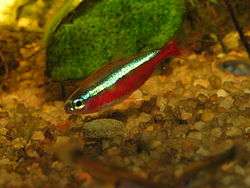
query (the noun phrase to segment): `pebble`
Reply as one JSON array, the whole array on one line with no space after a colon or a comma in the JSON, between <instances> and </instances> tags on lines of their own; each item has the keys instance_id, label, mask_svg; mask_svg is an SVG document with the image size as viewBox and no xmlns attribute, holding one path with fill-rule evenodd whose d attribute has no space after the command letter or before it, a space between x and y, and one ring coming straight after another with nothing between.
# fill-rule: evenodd
<instances>
[{"instance_id":1,"label":"pebble","mask_svg":"<svg viewBox=\"0 0 250 188\"><path fill-rule=\"evenodd\" d=\"M198 79L196 80L195 80L193 85L196 86L200 85L201 86L205 88L208 88L209 84L208 80L202 79Z\"/></svg>"},{"instance_id":2,"label":"pebble","mask_svg":"<svg viewBox=\"0 0 250 188\"><path fill-rule=\"evenodd\" d=\"M202 147L201 147L195 152L198 154L202 156L209 156L210 154L210 152L204 148Z\"/></svg>"},{"instance_id":3,"label":"pebble","mask_svg":"<svg viewBox=\"0 0 250 188\"><path fill-rule=\"evenodd\" d=\"M197 55L195 54L191 54L193 55L188 56L188 60L197 60Z\"/></svg>"},{"instance_id":4,"label":"pebble","mask_svg":"<svg viewBox=\"0 0 250 188\"><path fill-rule=\"evenodd\" d=\"M159 109L160 112L163 112L165 109L167 105L168 100L167 102L166 98L162 97L157 97L156 104Z\"/></svg>"},{"instance_id":5,"label":"pebble","mask_svg":"<svg viewBox=\"0 0 250 188\"><path fill-rule=\"evenodd\" d=\"M250 175L249 175L244 179L244 183L249 187L250 187Z\"/></svg>"},{"instance_id":6,"label":"pebble","mask_svg":"<svg viewBox=\"0 0 250 188\"><path fill-rule=\"evenodd\" d=\"M58 136L56 140L55 146L59 146L57 147L61 146L66 145L70 142L70 137L64 136Z\"/></svg>"},{"instance_id":7,"label":"pebble","mask_svg":"<svg viewBox=\"0 0 250 188\"><path fill-rule=\"evenodd\" d=\"M237 59L233 59L235 60L228 60L223 62L220 66L221 70L222 68L223 70L235 75L240 76L249 76L250 74L250 67L249 60Z\"/></svg>"},{"instance_id":8,"label":"pebble","mask_svg":"<svg viewBox=\"0 0 250 188\"><path fill-rule=\"evenodd\" d=\"M243 80L241 83L241 87L243 88L250 89L250 80Z\"/></svg>"},{"instance_id":9,"label":"pebble","mask_svg":"<svg viewBox=\"0 0 250 188\"><path fill-rule=\"evenodd\" d=\"M217 127L218 128L213 128L211 131L211 135L217 137L217 138L221 137L222 133L222 132L221 128Z\"/></svg>"},{"instance_id":10,"label":"pebble","mask_svg":"<svg viewBox=\"0 0 250 188\"><path fill-rule=\"evenodd\" d=\"M11 161L7 158L4 158L0 159L0 165L2 169L4 165L10 165L11 163Z\"/></svg>"},{"instance_id":11,"label":"pebble","mask_svg":"<svg viewBox=\"0 0 250 188\"><path fill-rule=\"evenodd\" d=\"M245 129L245 133L248 134L250 134L250 127L246 127Z\"/></svg>"},{"instance_id":12,"label":"pebble","mask_svg":"<svg viewBox=\"0 0 250 188\"><path fill-rule=\"evenodd\" d=\"M52 163L51 167L56 170L61 171L62 170L64 165L63 164L63 163L56 161Z\"/></svg>"},{"instance_id":13,"label":"pebble","mask_svg":"<svg viewBox=\"0 0 250 188\"><path fill-rule=\"evenodd\" d=\"M154 127L152 126L150 126L146 128L145 131L152 132L154 129Z\"/></svg>"},{"instance_id":14,"label":"pebble","mask_svg":"<svg viewBox=\"0 0 250 188\"><path fill-rule=\"evenodd\" d=\"M246 146L245 146L248 152L250 152L250 142L246 143Z\"/></svg>"},{"instance_id":15,"label":"pebble","mask_svg":"<svg viewBox=\"0 0 250 188\"><path fill-rule=\"evenodd\" d=\"M214 76L209 77L209 82L212 87L212 88L217 89L221 88L222 82L221 78L217 76L213 75Z\"/></svg>"},{"instance_id":16,"label":"pebble","mask_svg":"<svg viewBox=\"0 0 250 188\"><path fill-rule=\"evenodd\" d=\"M197 97L198 100L203 103L207 102L209 98L204 94L203 93L199 93Z\"/></svg>"},{"instance_id":17,"label":"pebble","mask_svg":"<svg viewBox=\"0 0 250 188\"><path fill-rule=\"evenodd\" d=\"M9 129L4 128L0 128L0 135L6 136L5 135L7 134L8 130Z\"/></svg>"},{"instance_id":18,"label":"pebble","mask_svg":"<svg viewBox=\"0 0 250 188\"><path fill-rule=\"evenodd\" d=\"M12 143L12 144L15 149L19 149L24 148L24 147L26 143L26 141L22 138L17 138L13 140Z\"/></svg>"},{"instance_id":19,"label":"pebble","mask_svg":"<svg viewBox=\"0 0 250 188\"><path fill-rule=\"evenodd\" d=\"M230 129L229 127L227 131L226 129L226 134L225 132L226 136L231 137L235 137L243 135L242 134L242 130L240 128L234 127L230 127Z\"/></svg>"},{"instance_id":20,"label":"pebble","mask_svg":"<svg viewBox=\"0 0 250 188\"><path fill-rule=\"evenodd\" d=\"M38 158L39 156L37 152L35 150L31 149L27 149L26 152L27 156L31 157L32 158Z\"/></svg>"},{"instance_id":21,"label":"pebble","mask_svg":"<svg viewBox=\"0 0 250 188\"><path fill-rule=\"evenodd\" d=\"M231 81L225 81L223 84L223 89L230 93L236 92L237 90L237 88L235 87L233 82Z\"/></svg>"},{"instance_id":22,"label":"pebble","mask_svg":"<svg viewBox=\"0 0 250 188\"><path fill-rule=\"evenodd\" d=\"M219 89L217 92L217 96L220 97L227 97L229 95L228 91L227 93L224 89Z\"/></svg>"},{"instance_id":23,"label":"pebble","mask_svg":"<svg viewBox=\"0 0 250 188\"><path fill-rule=\"evenodd\" d=\"M142 112L139 116L139 117L136 118L136 122L139 123L137 125L140 123L146 123L151 121L152 117L150 114Z\"/></svg>"},{"instance_id":24,"label":"pebble","mask_svg":"<svg viewBox=\"0 0 250 188\"><path fill-rule=\"evenodd\" d=\"M120 121L113 119L99 119L95 120L85 123L83 127L83 130L87 138L113 138L118 136L122 136L125 134L124 129L124 124Z\"/></svg>"},{"instance_id":25,"label":"pebble","mask_svg":"<svg viewBox=\"0 0 250 188\"><path fill-rule=\"evenodd\" d=\"M243 169L244 168L239 165L235 165L234 170L235 170L235 174L236 173L243 176L245 175L245 170Z\"/></svg>"},{"instance_id":26,"label":"pebble","mask_svg":"<svg viewBox=\"0 0 250 188\"><path fill-rule=\"evenodd\" d=\"M234 100L232 97L226 97L219 105L219 107L222 107L226 109L229 109L233 106Z\"/></svg>"},{"instance_id":27,"label":"pebble","mask_svg":"<svg viewBox=\"0 0 250 188\"><path fill-rule=\"evenodd\" d=\"M44 140L45 138L45 137L42 131L35 131L33 134L31 139L33 140L40 141Z\"/></svg>"},{"instance_id":28,"label":"pebble","mask_svg":"<svg viewBox=\"0 0 250 188\"><path fill-rule=\"evenodd\" d=\"M217 58L221 59L225 57L227 55L224 53L219 53L217 56Z\"/></svg>"},{"instance_id":29,"label":"pebble","mask_svg":"<svg viewBox=\"0 0 250 188\"><path fill-rule=\"evenodd\" d=\"M20 80L23 80L21 81L26 80L32 80L30 79L34 78L34 76L32 72L25 72L27 73L23 73L20 77Z\"/></svg>"},{"instance_id":30,"label":"pebble","mask_svg":"<svg viewBox=\"0 0 250 188\"><path fill-rule=\"evenodd\" d=\"M223 42L227 49L231 50L234 49L238 49L239 45L240 45L239 40L239 36L237 32L230 32L230 33L226 35L223 39Z\"/></svg>"},{"instance_id":31,"label":"pebble","mask_svg":"<svg viewBox=\"0 0 250 188\"><path fill-rule=\"evenodd\" d=\"M204 122L200 121L196 122L194 125L194 129L201 131L206 125Z\"/></svg>"},{"instance_id":32,"label":"pebble","mask_svg":"<svg viewBox=\"0 0 250 188\"><path fill-rule=\"evenodd\" d=\"M31 63L29 61L23 60L19 62L19 66L18 69L24 69L30 66Z\"/></svg>"},{"instance_id":33,"label":"pebble","mask_svg":"<svg viewBox=\"0 0 250 188\"><path fill-rule=\"evenodd\" d=\"M201 116L201 120L205 122L211 122L209 121L213 120L214 116L215 116L213 112L211 111L204 111Z\"/></svg>"},{"instance_id":34,"label":"pebble","mask_svg":"<svg viewBox=\"0 0 250 188\"><path fill-rule=\"evenodd\" d=\"M154 140L151 144L151 149L154 149L160 146L162 146L162 142L157 140Z\"/></svg>"},{"instance_id":35,"label":"pebble","mask_svg":"<svg viewBox=\"0 0 250 188\"><path fill-rule=\"evenodd\" d=\"M188 112L182 112L181 115L181 119L184 120L188 120L192 119L192 113Z\"/></svg>"},{"instance_id":36,"label":"pebble","mask_svg":"<svg viewBox=\"0 0 250 188\"><path fill-rule=\"evenodd\" d=\"M200 132L196 131L193 131L189 133L187 137L192 139L201 140L202 138L202 134Z\"/></svg>"},{"instance_id":37,"label":"pebble","mask_svg":"<svg viewBox=\"0 0 250 188\"><path fill-rule=\"evenodd\" d=\"M107 149L107 151L106 151L109 156L112 156L119 155L120 151L119 148L115 147L110 147L112 148Z\"/></svg>"}]
</instances>

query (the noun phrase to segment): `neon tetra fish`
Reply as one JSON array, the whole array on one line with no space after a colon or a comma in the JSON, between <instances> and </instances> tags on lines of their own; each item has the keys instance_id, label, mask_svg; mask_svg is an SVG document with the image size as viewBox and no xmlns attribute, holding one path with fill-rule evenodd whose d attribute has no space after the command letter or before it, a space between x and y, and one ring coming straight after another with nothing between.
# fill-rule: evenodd
<instances>
[{"instance_id":1,"label":"neon tetra fish","mask_svg":"<svg viewBox=\"0 0 250 188\"><path fill-rule=\"evenodd\" d=\"M179 50L177 48L176 42L172 41L165 46L160 50L156 50L149 52L140 54L135 57L131 57L125 61L120 61L107 64L83 81L80 88L75 91L68 99L65 104L65 108L66 112L73 114L77 114L79 113L83 114L96 112L103 107L111 104L125 96L127 96L140 87L150 76L153 72L156 66L162 61L169 57L174 56L179 54Z\"/></svg>"}]
</instances>

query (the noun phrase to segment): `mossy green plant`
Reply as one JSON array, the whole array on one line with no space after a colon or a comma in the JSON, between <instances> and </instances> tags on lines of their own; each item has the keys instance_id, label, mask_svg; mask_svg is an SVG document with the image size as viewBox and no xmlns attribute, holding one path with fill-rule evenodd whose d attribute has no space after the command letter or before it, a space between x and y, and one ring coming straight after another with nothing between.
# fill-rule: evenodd
<instances>
[{"instance_id":1,"label":"mossy green plant","mask_svg":"<svg viewBox=\"0 0 250 188\"><path fill-rule=\"evenodd\" d=\"M128 57L140 51L156 49L162 47L166 42L172 38L181 25L184 8L184 0L112 0L88 1L86 0L78 6L74 13L70 14L69 19L64 19L54 32L49 34L47 44L47 73L52 79L60 81L67 80L81 79L87 76L104 64L111 61Z\"/></svg>"}]
</instances>

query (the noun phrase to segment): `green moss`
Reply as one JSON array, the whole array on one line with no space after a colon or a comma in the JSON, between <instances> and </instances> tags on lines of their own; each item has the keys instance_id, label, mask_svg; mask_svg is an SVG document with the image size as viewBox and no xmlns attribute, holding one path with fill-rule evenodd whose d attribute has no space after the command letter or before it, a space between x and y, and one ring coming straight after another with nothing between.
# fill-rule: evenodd
<instances>
[{"instance_id":1,"label":"green moss","mask_svg":"<svg viewBox=\"0 0 250 188\"><path fill-rule=\"evenodd\" d=\"M147 50L159 48L167 41L174 36L180 25L182 20L183 10L183 0L129 0L125 1L121 0L105 0L98 1L87 8L88 3L82 3L77 9L73 18L71 13L71 20L64 21L49 38L47 53L47 73L55 80L82 79L101 66L109 61L128 57L142 50Z\"/></svg>"}]
</instances>

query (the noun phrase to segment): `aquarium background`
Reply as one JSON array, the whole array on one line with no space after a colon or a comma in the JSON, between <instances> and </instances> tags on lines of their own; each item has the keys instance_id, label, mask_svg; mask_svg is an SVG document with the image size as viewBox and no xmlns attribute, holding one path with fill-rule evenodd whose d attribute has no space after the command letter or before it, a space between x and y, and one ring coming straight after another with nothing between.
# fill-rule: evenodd
<instances>
[{"instance_id":1,"label":"aquarium background","mask_svg":"<svg viewBox=\"0 0 250 188\"><path fill-rule=\"evenodd\" d=\"M81 83L84 77L91 76L92 72L74 79L58 79L48 72L48 54L48 44L57 49L52 39L54 35L63 25L72 23L74 16L78 16L76 10L87 2L96 5L102 1L83 1L81 5L79 0L70 1L56 0L0 0L0 187L85 187L89 188L102 187L132 188L143 187L168 187L245 188L250 187L250 76L250 62L246 47L250 42L250 0L185 0L182 21L174 35L181 51L181 55L161 63L144 85L135 91L132 95L116 104L92 114L83 114L69 115L64 110L64 101ZM237 22L245 37L241 39L232 19L232 14L224 2L229 2L233 8ZM154 1L152 0L135 0L139 7ZM57 69L65 64L54 65ZM126 6L125 1L118 1L124 3L121 7ZM75 49L76 55L79 49Z\"/></svg>"}]
</instances>

